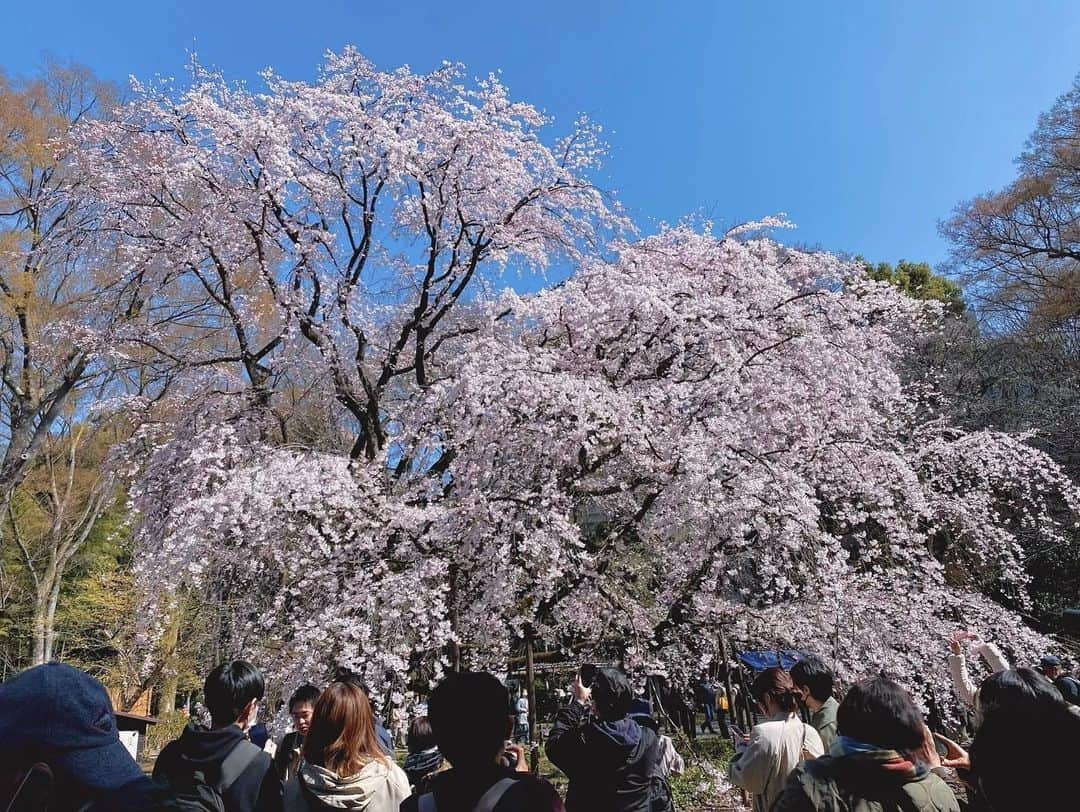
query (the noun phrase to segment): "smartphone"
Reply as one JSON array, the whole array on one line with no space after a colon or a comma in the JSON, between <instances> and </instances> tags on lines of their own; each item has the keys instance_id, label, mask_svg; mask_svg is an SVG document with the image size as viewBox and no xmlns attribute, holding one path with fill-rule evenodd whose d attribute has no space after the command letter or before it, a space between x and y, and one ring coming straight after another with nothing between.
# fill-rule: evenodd
<instances>
[{"instance_id":1,"label":"smartphone","mask_svg":"<svg viewBox=\"0 0 1080 812\"><path fill-rule=\"evenodd\" d=\"M590 663L585 663L580 668L579 673L581 684L587 688L591 688L597 671L597 666Z\"/></svg>"}]
</instances>

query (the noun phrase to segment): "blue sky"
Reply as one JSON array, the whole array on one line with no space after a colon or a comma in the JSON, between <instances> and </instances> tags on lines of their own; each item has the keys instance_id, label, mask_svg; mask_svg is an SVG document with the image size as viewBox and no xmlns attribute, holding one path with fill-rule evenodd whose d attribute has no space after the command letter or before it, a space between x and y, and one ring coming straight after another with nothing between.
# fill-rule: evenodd
<instances>
[{"instance_id":1,"label":"blue sky","mask_svg":"<svg viewBox=\"0 0 1080 812\"><path fill-rule=\"evenodd\" d=\"M1012 162L1040 113L1065 91L1080 68L1080 2L915 0L911 2L668 2L553 0L541 3L323 2L164 0L78 2L55 0L6 8L0 34L0 65L10 73L32 72L46 52L85 63L107 78L181 76L189 50L234 78L252 79L266 65L291 78L312 78L325 50L352 43L381 67L431 68L444 59L464 62L474 76L500 69L513 94L543 108L567 125L581 111L605 125L612 147L605 177L645 232L688 213L704 213L723 225L785 210L800 228L786 239L883 260L943 260L948 250L935 225L960 200L1006 183L1013 176Z\"/></svg>"}]
</instances>

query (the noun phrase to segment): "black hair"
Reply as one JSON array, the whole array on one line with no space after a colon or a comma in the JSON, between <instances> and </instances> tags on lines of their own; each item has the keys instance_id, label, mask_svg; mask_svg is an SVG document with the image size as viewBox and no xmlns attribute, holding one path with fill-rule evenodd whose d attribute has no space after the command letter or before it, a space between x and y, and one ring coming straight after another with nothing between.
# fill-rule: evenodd
<instances>
[{"instance_id":1,"label":"black hair","mask_svg":"<svg viewBox=\"0 0 1080 812\"><path fill-rule=\"evenodd\" d=\"M834 684L834 674L825 661L815 655L809 655L794 664L790 671L793 682L798 686L805 688L814 699L820 702L824 702L832 695Z\"/></svg>"},{"instance_id":2,"label":"black hair","mask_svg":"<svg viewBox=\"0 0 1080 812\"><path fill-rule=\"evenodd\" d=\"M978 693L978 708L984 718L998 708L1007 707L1027 707L1044 704L1055 705L1065 704L1061 693L1047 677L1032 668L1020 668L997 672L987 677L980 686Z\"/></svg>"},{"instance_id":3,"label":"black hair","mask_svg":"<svg viewBox=\"0 0 1080 812\"><path fill-rule=\"evenodd\" d=\"M344 666L337 666L334 671L330 682L339 682L352 685L360 689L368 699L375 714L378 715L378 706L368 685L364 683L361 677L349 668Z\"/></svg>"},{"instance_id":4,"label":"black hair","mask_svg":"<svg viewBox=\"0 0 1080 812\"><path fill-rule=\"evenodd\" d=\"M428 718L441 753L456 767L489 765L502 749L509 730L509 694L505 686L490 673L451 673L433 690L428 703Z\"/></svg>"},{"instance_id":5,"label":"black hair","mask_svg":"<svg viewBox=\"0 0 1080 812\"><path fill-rule=\"evenodd\" d=\"M220 664L209 673L204 684L204 702L210 713L215 725L230 724L238 719L245 706L251 701L262 699L265 691L264 677L259 669L247 662L240 660Z\"/></svg>"},{"instance_id":6,"label":"black hair","mask_svg":"<svg viewBox=\"0 0 1080 812\"><path fill-rule=\"evenodd\" d=\"M343 666L339 666L334 669L333 674L331 678L331 682L340 682L353 685L368 693L367 686L362 682L361 677L347 667Z\"/></svg>"},{"instance_id":7,"label":"black hair","mask_svg":"<svg viewBox=\"0 0 1080 812\"><path fill-rule=\"evenodd\" d=\"M299 704L309 704L313 706L321 694L321 690L310 684L304 684L298 688L291 696L288 703L289 712L291 713L294 707Z\"/></svg>"},{"instance_id":8,"label":"black hair","mask_svg":"<svg viewBox=\"0 0 1080 812\"><path fill-rule=\"evenodd\" d=\"M598 669L593 681L592 697L598 716L604 721L616 721L627 716L632 705L633 699L633 691L628 678L623 672L615 668L605 667Z\"/></svg>"},{"instance_id":9,"label":"black hair","mask_svg":"<svg viewBox=\"0 0 1080 812\"><path fill-rule=\"evenodd\" d=\"M436 741L429 718L425 715L412 718L407 735L407 749L410 754L424 751L434 746Z\"/></svg>"},{"instance_id":10,"label":"black hair","mask_svg":"<svg viewBox=\"0 0 1080 812\"><path fill-rule=\"evenodd\" d=\"M837 722L839 734L876 747L904 752L918 749L924 743L924 722L912 699L902 687L886 677L878 676L855 684L848 691L837 712Z\"/></svg>"},{"instance_id":11,"label":"black hair","mask_svg":"<svg viewBox=\"0 0 1080 812\"><path fill-rule=\"evenodd\" d=\"M970 750L973 777L990 808L996 812L1025 809L1052 809L1061 807L1061 802L1074 794L1076 765L1080 762L1080 718L1063 703L1040 703L1036 704L1001 706L989 712L977 732Z\"/></svg>"}]
</instances>

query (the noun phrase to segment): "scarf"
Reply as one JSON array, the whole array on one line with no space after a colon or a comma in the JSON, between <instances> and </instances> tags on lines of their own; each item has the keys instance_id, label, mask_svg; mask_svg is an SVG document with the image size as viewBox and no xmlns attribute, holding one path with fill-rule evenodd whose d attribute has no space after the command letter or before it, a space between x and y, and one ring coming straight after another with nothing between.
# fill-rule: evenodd
<instances>
[{"instance_id":1,"label":"scarf","mask_svg":"<svg viewBox=\"0 0 1080 812\"><path fill-rule=\"evenodd\" d=\"M425 750L409 754L404 764L404 768L407 773L415 773L425 775L431 772L438 770L442 763L443 758L437 746L434 746Z\"/></svg>"},{"instance_id":2,"label":"scarf","mask_svg":"<svg viewBox=\"0 0 1080 812\"><path fill-rule=\"evenodd\" d=\"M853 764L865 769L879 771L901 780L910 780L918 778L927 773L928 769L925 765L913 761L895 750L885 749L841 735L836 738L831 745L829 754L834 757L848 759Z\"/></svg>"}]
</instances>

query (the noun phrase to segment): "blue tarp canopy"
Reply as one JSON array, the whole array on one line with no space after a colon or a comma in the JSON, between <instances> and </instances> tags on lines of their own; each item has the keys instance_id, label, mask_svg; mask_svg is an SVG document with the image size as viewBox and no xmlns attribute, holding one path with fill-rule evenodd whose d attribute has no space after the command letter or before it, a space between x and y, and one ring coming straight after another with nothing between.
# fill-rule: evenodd
<instances>
[{"instance_id":1,"label":"blue tarp canopy","mask_svg":"<svg viewBox=\"0 0 1080 812\"><path fill-rule=\"evenodd\" d=\"M745 665L757 672L779 665L786 670L790 669L795 663L807 655L803 652L791 649L781 649L779 653L779 664L776 650L744 651L738 652L737 657Z\"/></svg>"}]
</instances>

